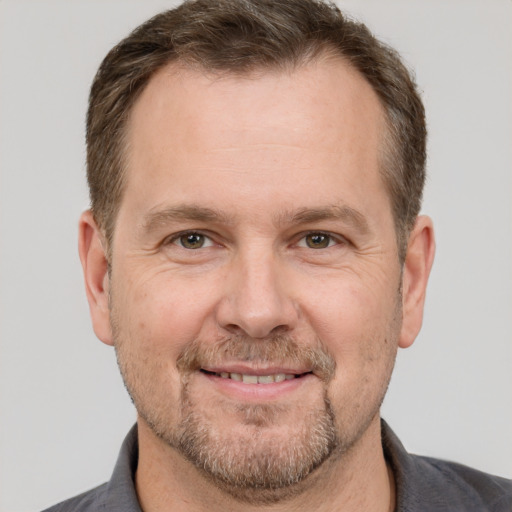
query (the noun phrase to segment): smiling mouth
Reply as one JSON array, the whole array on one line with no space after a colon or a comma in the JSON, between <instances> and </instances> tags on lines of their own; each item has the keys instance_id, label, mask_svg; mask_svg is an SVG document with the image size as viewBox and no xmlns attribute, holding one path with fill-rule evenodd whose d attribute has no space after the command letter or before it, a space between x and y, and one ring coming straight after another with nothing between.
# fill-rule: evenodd
<instances>
[{"instance_id":1,"label":"smiling mouth","mask_svg":"<svg viewBox=\"0 0 512 512\"><path fill-rule=\"evenodd\" d=\"M313 372L308 372L300 374L294 374L280 373L265 375L260 375L246 374L231 372L215 372L202 369L200 371L205 374L210 376L219 377L225 379L229 379L247 384L269 384L282 382L286 380L292 380L301 378L312 373Z\"/></svg>"}]
</instances>

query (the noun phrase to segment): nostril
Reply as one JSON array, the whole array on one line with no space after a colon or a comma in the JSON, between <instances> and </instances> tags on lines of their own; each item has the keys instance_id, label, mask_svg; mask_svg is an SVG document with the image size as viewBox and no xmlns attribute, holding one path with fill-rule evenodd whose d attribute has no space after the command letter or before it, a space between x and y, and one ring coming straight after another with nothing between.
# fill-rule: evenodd
<instances>
[{"instance_id":1,"label":"nostril","mask_svg":"<svg viewBox=\"0 0 512 512\"><path fill-rule=\"evenodd\" d=\"M289 332L290 331L290 327L286 325L278 325L271 330L270 334L273 335L282 335Z\"/></svg>"},{"instance_id":2,"label":"nostril","mask_svg":"<svg viewBox=\"0 0 512 512\"><path fill-rule=\"evenodd\" d=\"M258 328L254 326L243 328L243 327L232 323L232 324L223 325L223 329L233 335L245 337L249 337L254 340L265 340L269 338L285 334L289 332L290 328L285 325L279 325L269 330L262 328Z\"/></svg>"},{"instance_id":3,"label":"nostril","mask_svg":"<svg viewBox=\"0 0 512 512\"><path fill-rule=\"evenodd\" d=\"M233 324L222 325L223 329L230 333L230 334L238 336L246 336L247 334L241 327L237 325L232 323Z\"/></svg>"}]
</instances>

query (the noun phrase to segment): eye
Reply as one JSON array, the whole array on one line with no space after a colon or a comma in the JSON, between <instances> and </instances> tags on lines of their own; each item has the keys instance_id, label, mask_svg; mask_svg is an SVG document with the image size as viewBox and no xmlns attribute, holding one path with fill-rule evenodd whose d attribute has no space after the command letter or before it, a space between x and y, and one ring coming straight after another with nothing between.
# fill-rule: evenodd
<instances>
[{"instance_id":1,"label":"eye","mask_svg":"<svg viewBox=\"0 0 512 512\"><path fill-rule=\"evenodd\" d=\"M212 246L213 244L210 238L200 233L194 232L190 232L179 235L172 240L172 244L173 243L182 247L190 250L199 249Z\"/></svg>"},{"instance_id":2,"label":"eye","mask_svg":"<svg viewBox=\"0 0 512 512\"><path fill-rule=\"evenodd\" d=\"M299 242L299 247L306 247L312 249L324 249L336 244L336 242L330 234L319 232L312 232L303 237Z\"/></svg>"}]
</instances>

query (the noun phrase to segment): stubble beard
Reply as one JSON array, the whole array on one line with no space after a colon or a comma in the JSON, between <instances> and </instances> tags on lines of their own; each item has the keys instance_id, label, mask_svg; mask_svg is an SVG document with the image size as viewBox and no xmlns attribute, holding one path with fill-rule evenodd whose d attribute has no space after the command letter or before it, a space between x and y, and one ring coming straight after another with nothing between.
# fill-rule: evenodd
<instances>
[{"instance_id":1,"label":"stubble beard","mask_svg":"<svg viewBox=\"0 0 512 512\"><path fill-rule=\"evenodd\" d=\"M287 440L280 436L275 438L268 434L278 417L287 411L276 405L239 405L234 413L241 417L246 432L236 437L229 432L208 421L185 387L182 398L182 420L175 430L167 433L152 429L167 443L178 450L185 459L193 463L214 485L241 502L262 505L276 503L300 494L304 490L306 478L331 456L338 446L334 416L330 403L326 397L324 403L307 414L300 429Z\"/></svg>"},{"instance_id":2,"label":"stubble beard","mask_svg":"<svg viewBox=\"0 0 512 512\"><path fill-rule=\"evenodd\" d=\"M215 344L203 344L198 341L190 343L176 363L181 377L181 392L179 410L167 410L150 398L158 391L151 388L151 369L138 366L134 357L124 353L116 322L112 320L118 362L125 384L139 415L158 438L177 451L217 487L241 502L259 505L278 503L301 494L315 482L314 472L329 459L337 460L351 449L364 433L379 411L389 380L366 417L354 428L343 429L343 425L354 425L354 418L343 418L342 427L337 423L327 392L329 381L334 377L335 361L318 343L314 349L303 347L287 336L277 336L267 341L248 339L244 337L232 337ZM209 420L191 389L191 377L202 365L220 362L227 355L241 361L300 363L312 368L323 384L323 399L310 406L301 419L301 423L286 440L267 435L282 413L286 413L285 406L272 404L239 404L234 412L239 415L246 430L235 438L231 432ZM394 358L387 373L391 374Z\"/></svg>"}]
</instances>

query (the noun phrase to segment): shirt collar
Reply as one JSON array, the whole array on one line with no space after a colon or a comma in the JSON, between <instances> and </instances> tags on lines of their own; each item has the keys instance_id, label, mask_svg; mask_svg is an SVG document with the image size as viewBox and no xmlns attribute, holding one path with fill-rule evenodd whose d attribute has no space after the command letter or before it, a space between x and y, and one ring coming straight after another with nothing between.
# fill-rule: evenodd
<instances>
[{"instance_id":1,"label":"shirt collar","mask_svg":"<svg viewBox=\"0 0 512 512\"><path fill-rule=\"evenodd\" d=\"M137 497L135 487L135 474L138 463L138 446L137 425L135 424L128 433L123 443L111 478L107 485L105 492L103 507L110 512L142 512Z\"/></svg>"}]
</instances>

